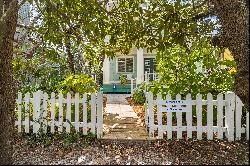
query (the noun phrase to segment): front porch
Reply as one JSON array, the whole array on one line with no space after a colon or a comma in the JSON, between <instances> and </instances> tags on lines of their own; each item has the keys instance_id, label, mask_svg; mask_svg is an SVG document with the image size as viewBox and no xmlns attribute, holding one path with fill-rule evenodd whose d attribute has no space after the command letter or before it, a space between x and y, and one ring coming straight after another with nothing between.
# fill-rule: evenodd
<instances>
[{"instance_id":1,"label":"front porch","mask_svg":"<svg viewBox=\"0 0 250 166\"><path fill-rule=\"evenodd\" d=\"M148 82L151 81L155 80L156 58L156 54L154 51L150 53L145 51L147 50L142 48L138 49L132 49L129 55L120 55L118 54L115 58L111 59L110 59L106 57L103 64L103 84L102 91L105 93L131 93L133 89L139 85L144 81ZM119 77L121 77L119 76L123 75L127 77L127 82L125 85L121 85Z\"/></svg>"},{"instance_id":2,"label":"front porch","mask_svg":"<svg viewBox=\"0 0 250 166\"><path fill-rule=\"evenodd\" d=\"M122 85L119 83L107 84L103 84L102 91L104 93L125 93L129 94L133 92L134 89L140 85L141 84L137 84L136 79L130 78L130 79L126 85ZM147 82L145 83L151 82L158 79L158 74L156 73L148 73L146 72L143 77L143 81Z\"/></svg>"}]
</instances>

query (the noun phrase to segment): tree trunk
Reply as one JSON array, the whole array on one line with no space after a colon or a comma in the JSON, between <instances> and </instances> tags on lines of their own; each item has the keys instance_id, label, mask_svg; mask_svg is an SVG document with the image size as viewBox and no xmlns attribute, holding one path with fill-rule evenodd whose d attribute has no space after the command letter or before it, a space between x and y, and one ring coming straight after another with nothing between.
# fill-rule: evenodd
<instances>
[{"instance_id":1,"label":"tree trunk","mask_svg":"<svg viewBox=\"0 0 250 166\"><path fill-rule=\"evenodd\" d=\"M13 151L12 143L14 136L14 115L15 103L16 93L14 83L12 67L13 51L13 47L14 35L16 30L18 9L17 8L17 1L15 1L11 7L10 4L13 0L5 0L0 2L0 18L3 14L3 10L8 10L9 6L12 10L9 15L4 18L4 21L0 22L0 165L5 165L13 163L12 157Z\"/></svg>"},{"instance_id":2,"label":"tree trunk","mask_svg":"<svg viewBox=\"0 0 250 166\"><path fill-rule=\"evenodd\" d=\"M69 70L70 68L71 74L75 74L74 59L74 57L72 53L71 52L71 47L70 36L69 32L67 32L66 37L65 43L66 49L68 60Z\"/></svg>"},{"instance_id":3,"label":"tree trunk","mask_svg":"<svg viewBox=\"0 0 250 166\"><path fill-rule=\"evenodd\" d=\"M222 25L222 30L221 34L219 38L220 45L229 48L237 64L237 72L234 89L235 93L239 96L247 108L249 109L249 95L248 97L249 89L249 30L249 8L248 8L245 0L211 0L215 13L218 17Z\"/></svg>"}]
</instances>

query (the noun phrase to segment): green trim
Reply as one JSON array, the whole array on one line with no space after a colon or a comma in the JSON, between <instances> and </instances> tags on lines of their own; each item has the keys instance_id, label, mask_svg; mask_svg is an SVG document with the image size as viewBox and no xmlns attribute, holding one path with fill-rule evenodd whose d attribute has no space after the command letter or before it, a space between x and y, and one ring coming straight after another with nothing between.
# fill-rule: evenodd
<instances>
[{"instance_id":1,"label":"green trim","mask_svg":"<svg viewBox=\"0 0 250 166\"><path fill-rule=\"evenodd\" d=\"M102 88L103 93L131 93L131 86L130 84L124 85L125 86L119 84L115 84L116 88L115 89L113 88L114 84L104 84Z\"/></svg>"}]
</instances>

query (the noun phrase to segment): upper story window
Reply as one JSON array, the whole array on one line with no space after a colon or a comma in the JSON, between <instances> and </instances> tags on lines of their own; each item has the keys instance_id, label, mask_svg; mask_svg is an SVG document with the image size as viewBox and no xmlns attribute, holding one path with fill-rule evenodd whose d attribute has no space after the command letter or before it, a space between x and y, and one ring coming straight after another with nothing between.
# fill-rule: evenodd
<instances>
[{"instance_id":1,"label":"upper story window","mask_svg":"<svg viewBox=\"0 0 250 166\"><path fill-rule=\"evenodd\" d=\"M127 57L125 58L117 58L117 68L118 70L116 71L121 72L132 73L133 71L133 57Z\"/></svg>"}]
</instances>

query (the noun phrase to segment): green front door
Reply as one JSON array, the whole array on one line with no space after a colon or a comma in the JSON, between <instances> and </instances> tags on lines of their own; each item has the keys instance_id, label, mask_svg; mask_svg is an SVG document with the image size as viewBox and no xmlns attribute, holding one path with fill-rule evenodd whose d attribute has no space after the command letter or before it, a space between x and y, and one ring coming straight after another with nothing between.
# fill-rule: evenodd
<instances>
[{"instance_id":1,"label":"green front door","mask_svg":"<svg viewBox=\"0 0 250 166\"><path fill-rule=\"evenodd\" d=\"M144 75L147 71L148 75L149 81L153 81L153 73L155 73L156 69L156 59L154 58L144 58Z\"/></svg>"}]
</instances>

